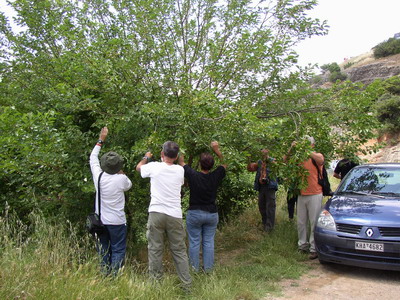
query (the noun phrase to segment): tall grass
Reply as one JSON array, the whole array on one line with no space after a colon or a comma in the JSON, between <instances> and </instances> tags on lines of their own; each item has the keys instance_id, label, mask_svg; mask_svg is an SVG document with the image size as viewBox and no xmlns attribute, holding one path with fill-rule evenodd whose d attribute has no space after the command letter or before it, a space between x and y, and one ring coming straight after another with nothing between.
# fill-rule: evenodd
<instances>
[{"instance_id":1,"label":"tall grass","mask_svg":"<svg viewBox=\"0 0 400 300\"><path fill-rule=\"evenodd\" d=\"M279 280L286 278L298 278L307 267L301 262L307 259L304 255L297 253L297 236L296 225L287 220L285 193L278 192L277 218L275 230L268 234L263 232L259 223L260 218L255 200L249 200L252 204L243 214L218 230L216 238L216 267L212 274L193 274L193 286L190 294L185 294L179 287L179 282L169 257L166 256L166 273L163 281L156 283L149 280L146 271L147 263L139 260L128 252L128 259L121 275L115 279L102 277L99 272L99 263L92 237L78 235L76 229L68 221L56 225L44 220L38 212L31 215L31 226L26 226L12 216L3 216L0 220L0 299L182 299L260 299L268 293L279 294Z\"/></svg>"}]
</instances>

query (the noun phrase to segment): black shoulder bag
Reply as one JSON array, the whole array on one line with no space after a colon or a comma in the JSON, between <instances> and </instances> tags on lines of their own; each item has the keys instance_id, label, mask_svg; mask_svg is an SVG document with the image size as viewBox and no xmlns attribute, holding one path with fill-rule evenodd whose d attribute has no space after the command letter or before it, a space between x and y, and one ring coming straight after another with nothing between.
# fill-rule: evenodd
<instances>
[{"instance_id":1,"label":"black shoulder bag","mask_svg":"<svg viewBox=\"0 0 400 300\"><path fill-rule=\"evenodd\" d=\"M318 184L322 187L323 195L324 196L332 196L333 193L332 193L329 180L328 177L327 170L326 172L325 166L322 166L322 175L319 168L317 164L313 158L312 160L311 158L312 162L316 168L318 173Z\"/></svg>"},{"instance_id":2,"label":"black shoulder bag","mask_svg":"<svg viewBox=\"0 0 400 300\"><path fill-rule=\"evenodd\" d=\"M94 212L90 213L87 217L86 222L86 228L89 233L93 235L102 233L105 231L105 227L101 220L101 203L100 184L100 180L104 172L101 172L98 179L98 211L99 213L97 214L94 208Z\"/></svg>"}]
</instances>

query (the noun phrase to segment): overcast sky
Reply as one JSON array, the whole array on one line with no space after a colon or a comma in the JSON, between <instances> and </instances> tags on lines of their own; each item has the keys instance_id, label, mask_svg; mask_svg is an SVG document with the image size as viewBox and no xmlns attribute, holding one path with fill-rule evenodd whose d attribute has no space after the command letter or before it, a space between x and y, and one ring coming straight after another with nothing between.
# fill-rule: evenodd
<instances>
[{"instance_id":1,"label":"overcast sky","mask_svg":"<svg viewBox=\"0 0 400 300\"><path fill-rule=\"evenodd\" d=\"M320 37L313 37L302 42L296 49L299 55L299 65L305 66L309 63L317 63L321 65L334 62L341 63L346 58L350 58L370 51L372 47L392 37L395 33L400 32L400 0L318 0L319 4L314 10L310 12L310 16L323 20L327 20L330 27L328 35Z\"/></svg>"}]
</instances>

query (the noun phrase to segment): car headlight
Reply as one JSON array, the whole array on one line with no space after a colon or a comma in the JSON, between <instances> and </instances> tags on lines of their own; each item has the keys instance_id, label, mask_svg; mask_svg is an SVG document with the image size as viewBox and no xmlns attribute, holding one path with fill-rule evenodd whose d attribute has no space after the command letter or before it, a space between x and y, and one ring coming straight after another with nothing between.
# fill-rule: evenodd
<instances>
[{"instance_id":1,"label":"car headlight","mask_svg":"<svg viewBox=\"0 0 400 300\"><path fill-rule=\"evenodd\" d=\"M329 230L336 231L336 224L332 216L328 211L324 209L320 214L317 221L317 226L323 229Z\"/></svg>"}]
</instances>

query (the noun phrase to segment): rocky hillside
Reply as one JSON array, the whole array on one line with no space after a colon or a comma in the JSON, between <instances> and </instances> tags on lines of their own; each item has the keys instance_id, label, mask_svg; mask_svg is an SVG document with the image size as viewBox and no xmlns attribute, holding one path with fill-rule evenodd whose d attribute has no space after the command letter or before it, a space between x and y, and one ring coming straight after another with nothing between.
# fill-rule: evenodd
<instances>
[{"instance_id":1,"label":"rocky hillside","mask_svg":"<svg viewBox=\"0 0 400 300\"><path fill-rule=\"evenodd\" d=\"M373 155L372 155L368 158L368 162L395 162L400 163L400 143L396 144L398 145L391 146L387 146L377 153Z\"/></svg>"},{"instance_id":2,"label":"rocky hillside","mask_svg":"<svg viewBox=\"0 0 400 300\"><path fill-rule=\"evenodd\" d=\"M388 57L378 59L374 59L372 50L369 52L352 58L345 61L339 65L343 73L347 74L347 78L353 82L361 82L367 85L377 79L386 79L395 76L400 75L400 54L393 55ZM387 136L381 137L379 141L375 140L371 140L368 144L374 144L378 142L385 142L387 146L383 147L379 152L367 155L358 154L363 160L370 163L387 162L400 162L400 134L396 136ZM321 75L322 81L315 85L321 87L329 87L333 84L329 82L329 71Z\"/></svg>"},{"instance_id":3,"label":"rocky hillside","mask_svg":"<svg viewBox=\"0 0 400 300\"><path fill-rule=\"evenodd\" d=\"M361 82L367 85L377 79L386 79L400 74L400 54L394 55L387 57L378 59L374 59L372 51L368 53L349 60L342 64L343 73L345 73L352 82Z\"/></svg>"},{"instance_id":4,"label":"rocky hillside","mask_svg":"<svg viewBox=\"0 0 400 300\"><path fill-rule=\"evenodd\" d=\"M359 157L367 162L371 163L390 162L395 162L400 163L400 135L396 136L382 137L380 141L375 140L371 140L366 144L370 145L374 144L378 142L385 142L387 145L381 149L376 153L367 155L363 155L359 154Z\"/></svg>"},{"instance_id":5,"label":"rocky hillside","mask_svg":"<svg viewBox=\"0 0 400 300\"><path fill-rule=\"evenodd\" d=\"M361 82L367 85L377 79L386 79L400 74L400 54L393 55L388 57L378 59L374 59L372 51L349 59L339 64L343 73L347 75L348 80L355 82ZM329 70L319 76L323 79L314 85L321 87L329 87L333 84L329 82Z\"/></svg>"},{"instance_id":6,"label":"rocky hillside","mask_svg":"<svg viewBox=\"0 0 400 300\"><path fill-rule=\"evenodd\" d=\"M348 77L348 79L354 82L361 82L367 85L377 79L386 79L400 74L400 54L378 59L374 59L372 50L369 52L364 54L350 59L342 63L340 66L343 71ZM386 142L387 145L378 152L373 154L362 157L369 162L400 162L400 135L396 136L387 136L381 137L381 141ZM374 140L370 143L375 143L378 141Z\"/></svg>"}]
</instances>

